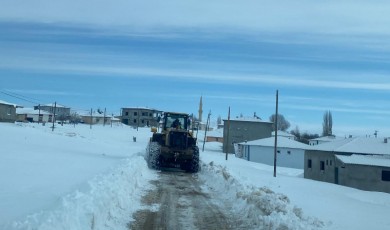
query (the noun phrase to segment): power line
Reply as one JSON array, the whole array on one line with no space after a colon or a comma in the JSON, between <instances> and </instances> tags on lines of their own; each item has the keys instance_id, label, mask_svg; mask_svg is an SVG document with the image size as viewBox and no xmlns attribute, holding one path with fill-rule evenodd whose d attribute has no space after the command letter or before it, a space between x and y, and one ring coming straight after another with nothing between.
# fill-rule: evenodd
<instances>
[{"instance_id":1,"label":"power line","mask_svg":"<svg viewBox=\"0 0 390 230\"><path fill-rule=\"evenodd\" d=\"M39 102L37 103L37 101L34 102L34 101L28 99L22 98L26 96L19 95L14 93L10 94L12 93L3 92L5 91L0 91L2 93L8 96L9 96L25 101L35 104L40 104L39 103ZM13 95L14 94L16 95Z\"/></svg>"},{"instance_id":2,"label":"power line","mask_svg":"<svg viewBox=\"0 0 390 230\"><path fill-rule=\"evenodd\" d=\"M11 97L15 98L31 103L35 105L38 104L45 104L45 102L43 102L37 99L30 97L26 96L6 90L2 89L4 90L0 90L0 94L1 93ZM78 108L67 106L63 104L60 105L70 108L74 111L89 111L89 109L83 108Z\"/></svg>"}]
</instances>

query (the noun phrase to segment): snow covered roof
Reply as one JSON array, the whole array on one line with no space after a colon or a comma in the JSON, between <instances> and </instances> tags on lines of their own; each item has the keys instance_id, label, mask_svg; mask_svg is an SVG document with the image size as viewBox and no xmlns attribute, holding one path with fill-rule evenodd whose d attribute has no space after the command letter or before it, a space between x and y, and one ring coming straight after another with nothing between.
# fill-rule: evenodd
<instances>
[{"instance_id":1,"label":"snow covered roof","mask_svg":"<svg viewBox=\"0 0 390 230\"><path fill-rule=\"evenodd\" d=\"M95 111L92 112L92 117L104 117L108 118L112 116L108 114L107 113L105 117L103 112L102 114L101 114ZM88 117L91 116L91 112L89 111L79 111L77 112L80 116L84 117Z\"/></svg>"},{"instance_id":2,"label":"snow covered roof","mask_svg":"<svg viewBox=\"0 0 390 230\"><path fill-rule=\"evenodd\" d=\"M267 123L271 123L273 122L264 121L260 119L252 117L239 117L237 118L231 118L230 121L237 121L252 122ZM224 119L224 121L228 121L228 119Z\"/></svg>"},{"instance_id":3,"label":"snow covered roof","mask_svg":"<svg viewBox=\"0 0 390 230\"><path fill-rule=\"evenodd\" d=\"M279 138L278 136L277 143L279 148L287 148L298 149L302 149L304 150L309 148L311 146L288 138L281 136ZM274 146L275 138L276 137L268 137L270 138L265 138L252 141L244 142L238 144L246 145L261 146L272 147Z\"/></svg>"},{"instance_id":4,"label":"snow covered roof","mask_svg":"<svg viewBox=\"0 0 390 230\"><path fill-rule=\"evenodd\" d=\"M55 106L58 108L69 108L71 107L67 107L63 105L56 103L58 104L50 103L49 104L41 105L42 106L54 107Z\"/></svg>"},{"instance_id":5,"label":"snow covered roof","mask_svg":"<svg viewBox=\"0 0 390 230\"><path fill-rule=\"evenodd\" d=\"M319 141L328 142L333 141L346 139L344 138L333 136L324 136L322 137L317 138L309 140L312 141Z\"/></svg>"},{"instance_id":6,"label":"snow covered roof","mask_svg":"<svg viewBox=\"0 0 390 230\"><path fill-rule=\"evenodd\" d=\"M375 138L357 137L352 138L346 138L341 140L337 140L332 142L324 143L320 145L315 145L310 147L311 150L329 151L334 152L356 153L365 154L369 154L390 155L390 143L385 143L383 138Z\"/></svg>"},{"instance_id":7,"label":"snow covered roof","mask_svg":"<svg viewBox=\"0 0 390 230\"><path fill-rule=\"evenodd\" d=\"M278 130L278 136L291 137L296 137L292 134L288 133L284 131ZM275 136L275 131L273 131L272 134L272 136Z\"/></svg>"},{"instance_id":8,"label":"snow covered roof","mask_svg":"<svg viewBox=\"0 0 390 230\"><path fill-rule=\"evenodd\" d=\"M16 108L16 104L14 104L4 101L0 100L0 104L8 105L15 106Z\"/></svg>"},{"instance_id":9,"label":"snow covered roof","mask_svg":"<svg viewBox=\"0 0 390 230\"><path fill-rule=\"evenodd\" d=\"M32 108L17 108L16 110L16 114L27 114L36 115L41 114L50 115L51 113L41 110L39 113L39 110L35 110Z\"/></svg>"},{"instance_id":10,"label":"snow covered roof","mask_svg":"<svg viewBox=\"0 0 390 230\"><path fill-rule=\"evenodd\" d=\"M337 158L342 162L346 164L361 165L379 166L384 167L390 167L390 156L366 155L358 155L354 154L349 156L341 155L336 155Z\"/></svg>"},{"instance_id":11,"label":"snow covered roof","mask_svg":"<svg viewBox=\"0 0 390 230\"><path fill-rule=\"evenodd\" d=\"M144 107L135 106L131 106L129 107L124 107L121 109L138 109L147 110L158 111L162 111L154 108Z\"/></svg>"},{"instance_id":12,"label":"snow covered roof","mask_svg":"<svg viewBox=\"0 0 390 230\"><path fill-rule=\"evenodd\" d=\"M223 129L213 129L212 131L208 131L207 134L207 136L214 137L223 137Z\"/></svg>"}]
</instances>

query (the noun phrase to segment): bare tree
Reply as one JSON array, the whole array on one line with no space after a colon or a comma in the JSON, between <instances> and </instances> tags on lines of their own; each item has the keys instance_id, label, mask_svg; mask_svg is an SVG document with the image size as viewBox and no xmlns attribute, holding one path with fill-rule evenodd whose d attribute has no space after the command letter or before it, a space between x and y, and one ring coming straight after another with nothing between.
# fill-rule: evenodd
<instances>
[{"instance_id":1,"label":"bare tree","mask_svg":"<svg viewBox=\"0 0 390 230\"><path fill-rule=\"evenodd\" d=\"M69 119L70 123L75 125L76 124L81 122L81 120L82 120L80 115L76 112L72 112L70 115Z\"/></svg>"},{"instance_id":2,"label":"bare tree","mask_svg":"<svg viewBox=\"0 0 390 230\"><path fill-rule=\"evenodd\" d=\"M290 133L294 135L297 141L298 140L301 138L301 134L298 126L297 125L293 131L292 129Z\"/></svg>"},{"instance_id":3,"label":"bare tree","mask_svg":"<svg viewBox=\"0 0 390 230\"><path fill-rule=\"evenodd\" d=\"M222 119L220 115L219 115L217 119L217 123L218 125L222 124Z\"/></svg>"},{"instance_id":4,"label":"bare tree","mask_svg":"<svg viewBox=\"0 0 390 230\"><path fill-rule=\"evenodd\" d=\"M322 135L325 136L331 136L332 134L332 127L333 123L332 118L332 113L330 111L326 111L324 114L323 121L323 130Z\"/></svg>"},{"instance_id":5,"label":"bare tree","mask_svg":"<svg viewBox=\"0 0 390 230\"><path fill-rule=\"evenodd\" d=\"M278 125L277 123L278 130L285 131L290 127L290 123L285 119L283 115L279 114L278 115L278 120L277 118ZM269 120L274 123L275 123L275 118L276 118L275 114L274 114L270 116ZM275 132L275 125L273 125L273 129Z\"/></svg>"}]
</instances>

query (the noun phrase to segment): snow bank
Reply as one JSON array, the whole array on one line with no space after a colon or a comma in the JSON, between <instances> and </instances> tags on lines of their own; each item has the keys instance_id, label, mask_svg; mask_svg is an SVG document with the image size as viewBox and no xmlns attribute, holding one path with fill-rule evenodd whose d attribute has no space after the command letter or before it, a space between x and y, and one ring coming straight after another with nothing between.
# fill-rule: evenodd
<instances>
[{"instance_id":1,"label":"snow bank","mask_svg":"<svg viewBox=\"0 0 390 230\"><path fill-rule=\"evenodd\" d=\"M89 188L86 192L76 191L62 198L61 205L55 210L42 212L28 216L26 220L12 223L7 229L39 229L43 230L60 229L127 229L127 225L131 220L131 214L140 208L140 202L142 194L150 187L149 181L155 178L156 174L148 170L144 170L146 164L142 153L124 161L121 166L109 173L97 176L89 182Z\"/></svg>"},{"instance_id":2,"label":"snow bank","mask_svg":"<svg viewBox=\"0 0 390 230\"><path fill-rule=\"evenodd\" d=\"M138 131L127 126L106 126L96 125L91 128L87 125L57 125L53 132L49 126L25 123L9 124L0 123L1 135L0 142L2 150L0 156L0 221L0 229L120 229L130 221L132 210L136 210L139 205L139 199L143 192L149 185L148 181L156 176L148 170L143 156L150 134L150 129L141 127ZM137 137L137 142L133 142L133 137Z\"/></svg>"},{"instance_id":3,"label":"snow bank","mask_svg":"<svg viewBox=\"0 0 390 230\"><path fill-rule=\"evenodd\" d=\"M201 179L205 181L206 186L205 189L226 201L233 201L232 206L233 212L242 216L243 224L251 226L251 229L318 229L324 227L324 223L315 218L309 217L305 217L302 210L291 204L289 198L285 195L277 193L266 187L245 186L230 174L228 168L212 163L202 165Z\"/></svg>"},{"instance_id":4,"label":"snow bank","mask_svg":"<svg viewBox=\"0 0 390 230\"><path fill-rule=\"evenodd\" d=\"M57 126L53 133L48 126L32 124L0 124L0 142L1 146L0 161L0 229L128 229L127 224L132 221L132 214L141 209L141 198L152 186L149 181L158 179L158 172L148 169L143 155L151 133L149 129L136 130L126 126L110 127L81 125L77 126ZM206 143L204 152L199 153L203 168L197 175L205 184L203 189L213 197L212 201L223 207L233 215L241 215L243 229L363 229L389 229L390 221L387 214L390 207L390 194L364 191L322 182L304 179L301 170L277 167L277 177L273 177L273 167L243 160L230 155L226 162L220 143ZM203 140L201 132L198 140ZM132 141L135 136L138 142Z\"/></svg>"}]
</instances>

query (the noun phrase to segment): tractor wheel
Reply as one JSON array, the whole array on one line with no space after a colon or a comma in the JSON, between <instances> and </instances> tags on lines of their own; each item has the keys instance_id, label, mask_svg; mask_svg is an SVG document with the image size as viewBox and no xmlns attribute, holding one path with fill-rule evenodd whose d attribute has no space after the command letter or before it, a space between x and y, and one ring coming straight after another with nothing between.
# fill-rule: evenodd
<instances>
[{"instance_id":1,"label":"tractor wheel","mask_svg":"<svg viewBox=\"0 0 390 230\"><path fill-rule=\"evenodd\" d=\"M191 162L189 163L187 171L193 173L194 173L198 172L200 168L199 161L199 150L197 146L192 150L194 150Z\"/></svg>"},{"instance_id":2,"label":"tractor wheel","mask_svg":"<svg viewBox=\"0 0 390 230\"><path fill-rule=\"evenodd\" d=\"M152 169L160 169L161 165L160 154L160 145L157 143L159 142L150 142L146 153L147 155L146 159L148 164L148 167Z\"/></svg>"}]
</instances>

